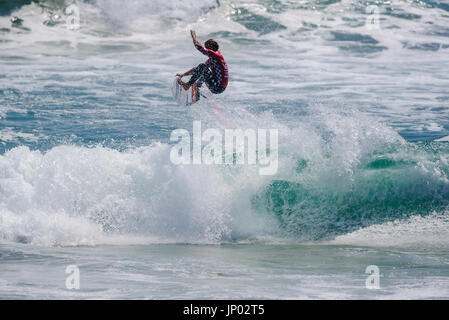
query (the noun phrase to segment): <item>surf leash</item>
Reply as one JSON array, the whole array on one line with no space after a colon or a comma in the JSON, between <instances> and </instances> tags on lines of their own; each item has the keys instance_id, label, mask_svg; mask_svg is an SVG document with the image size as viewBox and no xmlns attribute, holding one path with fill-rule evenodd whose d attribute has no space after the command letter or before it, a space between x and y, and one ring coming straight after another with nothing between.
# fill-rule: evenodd
<instances>
[{"instance_id":1,"label":"surf leash","mask_svg":"<svg viewBox=\"0 0 449 320\"><path fill-rule=\"evenodd\" d=\"M203 97L208 99L208 100L214 107L217 112L221 118L224 124L227 129L230 129L230 127L227 123L226 119L221 109L218 105L213 99L211 94L208 96L207 96L202 93L200 93ZM203 84L201 88L204 88L204 86Z\"/></svg>"}]
</instances>

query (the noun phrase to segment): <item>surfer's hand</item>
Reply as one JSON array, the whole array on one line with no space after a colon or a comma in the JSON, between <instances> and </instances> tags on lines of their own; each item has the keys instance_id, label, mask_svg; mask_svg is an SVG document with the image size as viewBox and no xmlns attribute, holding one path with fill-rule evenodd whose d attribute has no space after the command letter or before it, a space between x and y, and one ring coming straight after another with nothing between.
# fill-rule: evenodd
<instances>
[{"instance_id":1,"label":"surfer's hand","mask_svg":"<svg viewBox=\"0 0 449 320\"><path fill-rule=\"evenodd\" d=\"M180 73L176 74L177 77L181 78L185 75L181 74L178 74Z\"/></svg>"},{"instance_id":2,"label":"surfer's hand","mask_svg":"<svg viewBox=\"0 0 449 320\"><path fill-rule=\"evenodd\" d=\"M194 46L198 48L199 47L201 47L201 43L197 40L196 33L194 30L190 30L193 41Z\"/></svg>"}]
</instances>

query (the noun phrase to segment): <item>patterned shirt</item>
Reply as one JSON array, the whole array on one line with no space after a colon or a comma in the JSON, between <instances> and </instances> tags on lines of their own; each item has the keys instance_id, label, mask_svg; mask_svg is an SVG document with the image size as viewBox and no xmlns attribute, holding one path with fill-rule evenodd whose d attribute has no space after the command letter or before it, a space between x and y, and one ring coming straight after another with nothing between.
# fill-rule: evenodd
<instances>
[{"instance_id":1,"label":"patterned shirt","mask_svg":"<svg viewBox=\"0 0 449 320\"><path fill-rule=\"evenodd\" d=\"M209 58L206 63L212 71L215 78L221 87L226 88L228 83L228 70L227 65L223 57L219 51L215 51L205 48L201 46L196 46L197 49L203 54L208 56Z\"/></svg>"}]
</instances>

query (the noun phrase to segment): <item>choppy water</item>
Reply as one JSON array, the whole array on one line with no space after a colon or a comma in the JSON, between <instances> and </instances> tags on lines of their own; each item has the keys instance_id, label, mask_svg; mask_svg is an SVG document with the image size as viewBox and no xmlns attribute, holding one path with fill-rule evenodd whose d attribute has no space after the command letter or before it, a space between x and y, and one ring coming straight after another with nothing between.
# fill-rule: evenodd
<instances>
[{"instance_id":1,"label":"choppy water","mask_svg":"<svg viewBox=\"0 0 449 320\"><path fill-rule=\"evenodd\" d=\"M89 1L8 1L0 3L0 298L447 298L449 289L449 221L448 216L449 194L449 5L448 1L267 1L138 1L93 0ZM200 120L204 128L225 128L224 119L231 128L275 128L279 130L279 167L275 176L261 176L253 166L177 166L169 161L171 132L177 128L192 129L192 121ZM170 89L173 75L205 60L191 45L188 29L195 29L201 40L216 37L230 69L230 84L225 93L215 98L223 115L204 99L192 107L181 107L173 101ZM71 263L80 267L81 290L65 289L65 267ZM377 265L381 274L379 290L365 289L366 266ZM74 26L66 9L72 3L79 12L79 28ZM12 24L10 20L15 15L24 21Z\"/></svg>"}]
</instances>

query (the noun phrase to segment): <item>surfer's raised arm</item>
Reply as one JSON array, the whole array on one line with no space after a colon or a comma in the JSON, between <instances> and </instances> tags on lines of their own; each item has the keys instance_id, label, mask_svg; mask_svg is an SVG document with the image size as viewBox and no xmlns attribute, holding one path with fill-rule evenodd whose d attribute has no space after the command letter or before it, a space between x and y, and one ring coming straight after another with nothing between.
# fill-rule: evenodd
<instances>
[{"instance_id":1,"label":"surfer's raised arm","mask_svg":"<svg viewBox=\"0 0 449 320\"><path fill-rule=\"evenodd\" d=\"M192 37L194 46L199 50L203 49L201 44L198 40L196 34L197 33L193 30L190 30L191 36Z\"/></svg>"}]
</instances>

